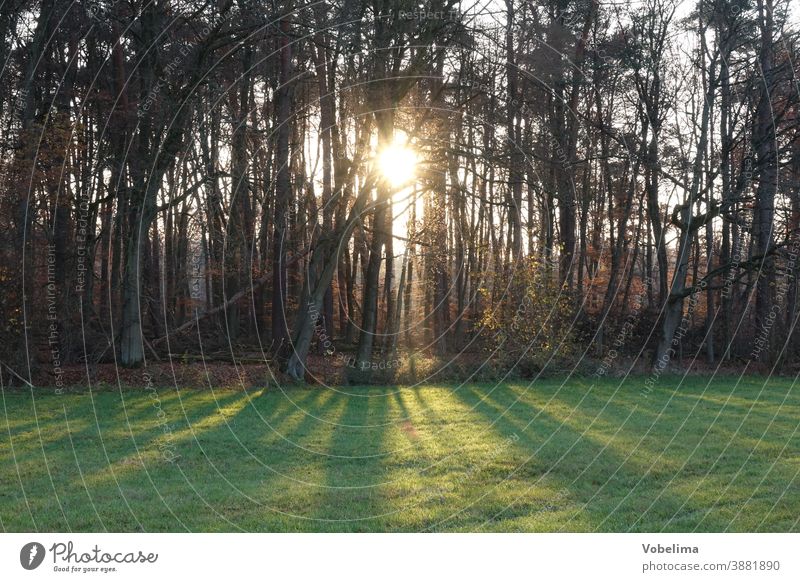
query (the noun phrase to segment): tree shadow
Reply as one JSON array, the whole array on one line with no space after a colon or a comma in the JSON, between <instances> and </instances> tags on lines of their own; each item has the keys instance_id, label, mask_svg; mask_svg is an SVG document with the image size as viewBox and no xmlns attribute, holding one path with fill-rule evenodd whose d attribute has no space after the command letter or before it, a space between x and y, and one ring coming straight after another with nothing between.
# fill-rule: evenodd
<instances>
[{"instance_id":1,"label":"tree shadow","mask_svg":"<svg viewBox=\"0 0 800 582\"><path fill-rule=\"evenodd\" d=\"M247 394L237 391L161 393L161 404L174 427L170 445L179 458L173 464L160 457L164 437L148 394L126 395L127 420L118 393L96 393L94 409L89 398L67 400L67 428L63 398L47 397L36 402L48 468L35 430L17 418L33 412L30 400L12 401L10 423L18 464L35 521L30 520L8 446L0 449L0 462L10 469L0 474L3 525L9 529L99 531L106 525L116 531L238 531L415 531L420 530L577 531L677 531L756 527L754 511L767 515L770 498L791 467L790 460L777 466L753 502L748 500L761 476L752 476L753 463L746 465L746 488L737 480L721 500L719 496L732 482L735 473L709 469L727 443L734 458L744 460L753 449L750 432L732 435L747 409L717 426L703 442L704 417L687 416L699 397L663 391L644 398L637 392L615 390L617 384L607 380L594 386L563 389L556 383L530 389L520 385L405 388L364 388L354 395L323 389L296 389ZM782 515L769 521L790 528L792 521ZM668 447L678 427L687 417L691 421ZM732 523L741 507L757 508ZM778 510L789 513L792 504L787 501ZM757 428L767 427L768 418L761 418ZM715 402L712 415L723 406ZM0 420L0 432L9 432ZM769 463L759 463L766 473Z\"/></svg>"},{"instance_id":2,"label":"tree shadow","mask_svg":"<svg viewBox=\"0 0 800 582\"><path fill-rule=\"evenodd\" d=\"M388 452L385 447L387 434L392 428L392 403L390 398L372 388L365 388L357 394L336 394L345 404L336 424L328 432L327 455L317 460L322 468L322 477L314 492L313 507L309 507L309 515L313 521L304 525L314 530L339 531L375 531L374 521L382 516L386 510L381 498L380 489L386 478L385 463Z\"/></svg>"},{"instance_id":3,"label":"tree shadow","mask_svg":"<svg viewBox=\"0 0 800 582\"><path fill-rule=\"evenodd\" d=\"M636 411L622 418L619 410L610 412L605 423L617 424L617 430L599 440L591 421L606 413L599 410L587 413L570 406L575 397L569 395L562 402L560 391L553 396L554 404L540 405L532 404L513 391L472 389L457 392L459 397L481 415L494 430L503 435L516 434L520 439L513 445L519 453L512 456L516 465L503 480L519 482L506 508L486 520L482 527L488 529L502 528L546 529L549 523L559 523L559 529L570 531L653 531L669 521L673 530L686 530L704 514L704 507L695 501L678 495L671 484L675 460L667 458L665 463L652 466L653 449L624 444L627 431L637 424ZM543 484L558 490L553 500L543 499L536 491ZM711 517L708 521L708 529L722 529L727 524ZM651 507L654 495L659 495L659 501ZM573 412L564 415L564 407Z\"/></svg>"}]
</instances>

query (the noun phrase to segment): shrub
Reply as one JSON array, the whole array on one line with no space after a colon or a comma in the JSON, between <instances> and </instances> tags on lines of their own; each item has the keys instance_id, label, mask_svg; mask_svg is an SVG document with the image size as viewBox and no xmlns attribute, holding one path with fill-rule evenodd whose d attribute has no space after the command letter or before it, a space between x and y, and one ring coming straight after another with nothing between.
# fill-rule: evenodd
<instances>
[{"instance_id":1,"label":"shrub","mask_svg":"<svg viewBox=\"0 0 800 582\"><path fill-rule=\"evenodd\" d=\"M571 330L574 314L571 298L566 290L556 283L554 265L546 260L531 258L515 270L513 279L502 297L494 302L493 307L485 312L481 322L487 335L487 348L499 367L507 370L512 369L524 378L544 372L560 372L572 367L580 353L575 336Z\"/></svg>"}]
</instances>

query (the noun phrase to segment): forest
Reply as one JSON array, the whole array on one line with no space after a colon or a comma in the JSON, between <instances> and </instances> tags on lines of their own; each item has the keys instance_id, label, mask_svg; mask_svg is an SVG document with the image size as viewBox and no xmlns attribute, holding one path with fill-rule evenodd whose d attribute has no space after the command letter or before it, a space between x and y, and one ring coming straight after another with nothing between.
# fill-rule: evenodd
<instances>
[{"instance_id":1,"label":"forest","mask_svg":"<svg viewBox=\"0 0 800 582\"><path fill-rule=\"evenodd\" d=\"M360 384L439 378L528 377L567 371L599 376L639 371L654 377L677 370L797 371L800 367L798 273L800 269L800 59L798 7L787 0L233 0L2 0L0 17L0 377L4 386L56 386L89 380L107 365L121 374L159 362L171 365L261 365L280 380Z\"/></svg>"}]
</instances>

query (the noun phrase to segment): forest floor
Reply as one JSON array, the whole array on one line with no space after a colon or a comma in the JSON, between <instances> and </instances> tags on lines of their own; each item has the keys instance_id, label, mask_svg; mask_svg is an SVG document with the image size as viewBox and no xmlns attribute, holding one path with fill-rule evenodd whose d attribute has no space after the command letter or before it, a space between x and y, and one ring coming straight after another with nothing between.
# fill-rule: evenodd
<instances>
[{"instance_id":1,"label":"forest floor","mask_svg":"<svg viewBox=\"0 0 800 582\"><path fill-rule=\"evenodd\" d=\"M800 391L787 378L729 377L718 378L662 376L649 393L645 378L558 381L452 386L342 388L302 387L237 390L106 389L58 394L49 391L3 391L0 419L0 529L10 531L610 531L800 531Z\"/></svg>"}]
</instances>

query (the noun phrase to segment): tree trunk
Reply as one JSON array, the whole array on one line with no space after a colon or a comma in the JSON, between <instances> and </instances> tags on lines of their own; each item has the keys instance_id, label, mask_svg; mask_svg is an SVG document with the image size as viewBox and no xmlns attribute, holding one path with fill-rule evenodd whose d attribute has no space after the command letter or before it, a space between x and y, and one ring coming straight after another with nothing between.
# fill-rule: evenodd
<instances>
[{"instance_id":1,"label":"tree trunk","mask_svg":"<svg viewBox=\"0 0 800 582\"><path fill-rule=\"evenodd\" d=\"M291 46L289 42L289 21L284 17L280 23L281 36L280 43L280 83L276 98L276 107L277 141L275 158L276 170L276 192L275 196L272 276L272 316L271 325L273 349L279 353L287 348L288 332L286 320L286 304L288 293L286 258L286 250L288 230L288 208L291 197L291 188L289 172L289 143L292 93L290 84L291 74Z\"/></svg>"}]
</instances>

